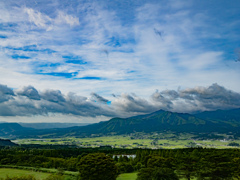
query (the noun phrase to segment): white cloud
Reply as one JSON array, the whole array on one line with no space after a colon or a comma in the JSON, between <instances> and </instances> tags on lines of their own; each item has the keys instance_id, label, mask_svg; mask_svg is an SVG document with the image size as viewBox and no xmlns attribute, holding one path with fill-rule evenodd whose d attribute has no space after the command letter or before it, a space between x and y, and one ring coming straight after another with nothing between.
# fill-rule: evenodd
<instances>
[{"instance_id":1,"label":"white cloud","mask_svg":"<svg viewBox=\"0 0 240 180\"><path fill-rule=\"evenodd\" d=\"M205 52L202 54L198 54L194 56L196 57L188 57L186 56L181 58L186 60L182 61L181 62L180 60L179 65L189 69L192 70L199 70L207 68L214 68L220 64L221 64L222 58L223 57L221 57L223 53L221 52Z\"/></svg>"},{"instance_id":2,"label":"white cloud","mask_svg":"<svg viewBox=\"0 0 240 180\"><path fill-rule=\"evenodd\" d=\"M55 19L55 23L58 24L65 23L70 25L71 27L74 26L80 25L79 19L78 18L67 14L61 11L59 11L58 14L57 18Z\"/></svg>"},{"instance_id":3,"label":"white cloud","mask_svg":"<svg viewBox=\"0 0 240 180\"><path fill-rule=\"evenodd\" d=\"M25 12L28 14L29 20L30 22L34 23L37 27L46 29L48 31L52 29L51 24L52 24L52 20L49 16L45 15L38 11L36 11L31 8L25 8L24 11Z\"/></svg>"}]
</instances>

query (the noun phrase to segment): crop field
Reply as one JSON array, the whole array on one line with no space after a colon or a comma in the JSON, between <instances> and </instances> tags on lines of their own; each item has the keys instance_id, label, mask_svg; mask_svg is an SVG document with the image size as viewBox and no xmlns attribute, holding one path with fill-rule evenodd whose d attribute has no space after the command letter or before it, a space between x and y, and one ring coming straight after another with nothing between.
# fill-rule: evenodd
<instances>
[{"instance_id":1,"label":"crop field","mask_svg":"<svg viewBox=\"0 0 240 180\"><path fill-rule=\"evenodd\" d=\"M200 146L206 148L233 148L227 144L233 141L222 140L195 140L189 136L183 139L179 139L168 137L164 139L158 139L142 138L136 139L138 138L133 138L129 136L105 136L103 137L81 138L67 137L69 138L39 139L20 139L12 141L18 144L38 144L47 145L51 144L60 145L76 145L80 147L94 147L107 146L111 146L115 148L153 148L151 149L160 148L172 149L179 148L183 148ZM233 140L235 142L240 144L240 140Z\"/></svg>"}]
</instances>

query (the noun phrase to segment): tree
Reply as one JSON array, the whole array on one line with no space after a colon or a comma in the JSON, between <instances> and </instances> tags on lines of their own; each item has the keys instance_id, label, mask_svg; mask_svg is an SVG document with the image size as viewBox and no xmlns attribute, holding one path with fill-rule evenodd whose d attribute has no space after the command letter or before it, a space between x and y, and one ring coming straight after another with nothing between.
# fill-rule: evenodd
<instances>
[{"instance_id":1,"label":"tree","mask_svg":"<svg viewBox=\"0 0 240 180\"><path fill-rule=\"evenodd\" d=\"M177 175L173 172L175 171L169 168L163 168L155 167L153 172L152 175L152 180L177 180L179 179Z\"/></svg>"},{"instance_id":2,"label":"tree","mask_svg":"<svg viewBox=\"0 0 240 180\"><path fill-rule=\"evenodd\" d=\"M140 169L139 173L137 175L137 180L152 180L152 177L151 177L153 170L153 168L144 168Z\"/></svg>"},{"instance_id":3,"label":"tree","mask_svg":"<svg viewBox=\"0 0 240 180\"><path fill-rule=\"evenodd\" d=\"M239 173L240 165L240 158L236 158L232 159L232 163L231 161L232 167L232 173L233 177L237 178L235 179L240 179L240 171Z\"/></svg>"},{"instance_id":4,"label":"tree","mask_svg":"<svg viewBox=\"0 0 240 180\"><path fill-rule=\"evenodd\" d=\"M235 146L239 147L239 143L233 142L231 142L227 145L230 146Z\"/></svg>"},{"instance_id":5,"label":"tree","mask_svg":"<svg viewBox=\"0 0 240 180\"><path fill-rule=\"evenodd\" d=\"M78 163L78 167L80 174L80 179L83 180L87 180L85 179L92 180L116 180L117 174L117 168L114 163L113 159L111 157L107 156L103 153L96 153L92 154L89 154L81 158L80 162Z\"/></svg>"},{"instance_id":6,"label":"tree","mask_svg":"<svg viewBox=\"0 0 240 180\"><path fill-rule=\"evenodd\" d=\"M233 166L232 162L229 160L229 156L227 155L222 154L215 152L210 153L212 154L206 155L203 159L202 157L198 163L198 173L199 179L219 180L223 180L232 179L233 174L233 170L232 166Z\"/></svg>"},{"instance_id":7,"label":"tree","mask_svg":"<svg viewBox=\"0 0 240 180\"><path fill-rule=\"evenodd\" d=\"M155 167L153 168L143 168L139 171L138 175L137 180L177 180L179 179L177 175L173 172L175 171L169 168L165 168Z\"/></svg>"},{"instance_id":8,"label":"tree","mask_svg":"<svg viewBox=\"0 0 240 180\"><path fill-rule=\"evenodd\" d=\"M176 180L180 179L178 177L174 172L174 168L173 159L171 158L165 158L160 156L154 155L150 155L145 157L144 162L146 168L141 168L138 174L137 180Z\"/></svg>"},{"instance_id":9,"label":"tree","mask_svg":"<svg viewBox=\"0 0 240 180\"><path fill-rule=\"evenodd\" d=\"M184 177L188 180L189 180L196 175L197 172L196 171L197 167L196 169L196 164L197 160L196 157L193 157L189 155L182 155L184 156L180 158L176 161L178 162L177 164L177 168L179 171L178 175L179 174L183 173L183 177Z\"/></svg>"}]
</instances>

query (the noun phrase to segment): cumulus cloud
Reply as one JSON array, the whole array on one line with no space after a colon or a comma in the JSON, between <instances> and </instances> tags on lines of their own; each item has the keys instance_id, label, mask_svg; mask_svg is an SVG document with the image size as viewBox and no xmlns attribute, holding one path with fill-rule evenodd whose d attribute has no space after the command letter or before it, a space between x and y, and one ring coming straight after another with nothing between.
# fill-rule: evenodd
<instances>
[{"instance_id":1,"label":"cumulus cloud","mask_svg":"<svg viewBox=\"0 0 240 180\"><path fill-rule=\"evenodd\" d=\"M14 95L14 94L13 90L5 85L1 85L0 83L0 93L4 95Z\"/></svg>"},{"instance_id":2,"label":"cumulus cloud","mask_svg":"<svg viewBox=\"0 0 240 180\"><path fill-rule=\"evenodd\" d=\"M150 102L145 99L139 97L134 94L128 94L124 93L119 96L116 96L116 98L112 103L115 108L120 111L123 112L128 115L131 114L135 114L152 112L158 109Z\"/></svg>"},{"instance_id":3,"label":"cumulus cloud","mask_svg":"<svg viewBox=\"0 0 240 180\"><path fill-rule=\"evenodd\" d=\"M207 111L220 109L224 109L239 108L240 106L240 94L236 92L226 89L226 88L215 83L208 87L201 87L189 88L182 90L166 90L161 92L157 92L152 95L154 102L165 104L169 105L169 110L180 112L186 112L203 111L207 110Z\"/></svg>"},{"instance_id":4,"label":"cumulus cloud","mask_svg":"<svg viewBox=\"0 0 240 180\"><path fill-rule=\"evenodd\" d=\"M29 99L40 100L41 97L40 96L37 90L32 86L25 86L21 89L17 90L16 94L17 93L19 95L28 97Z\"/></svg>"},{"instance_id":5,"label":"cumulus cloud","mask_svg":"<svg viewBox=\"0 0 240 180\"><path fill-rule=\"evenodd\" d=\"M181 97L186 99L185 96L190 97L188 96L193 97L191 101L195 101L201 106L207 109L214 110L212 109L217 109L236 108L240 107L240 94L236 92L226 89L226 88L215 83L208 87L198 87L190 89L186 89L179 92Z\"/></svg>"},{"instance_id":6,"label":"cumulus cloud","mask_svg":"<svg viewBox=\"0 0 240 180\"><path fill-rule=\"evenodd\" d=\"M99 95L95 93L91 93L91 97L92 95L91 99L97 102L107 103L109 100L106 99Z\"/></svg>"},{"instance_id":7,"label":"cumulus cloud","mask_svg":"<svg viewBox=\"0 0 240 180\"><path fill-rule=\"evenodd\" d=\"M77 95L73 93L69 93L65 95L60 92L62 91L56 90L46 90L38 92L33 86L27 86L20 89L15 90L16 96L11 89L4 85L0 85L0 116L24 116L43 115L47 115L50 113L62 114L67 115L72 115L88 117L105 116L111 117L113 116L117 116L113 109L109 107L106 103L108 100L95 93L91 93L97 100L96 102L88 99L90 98ZM98 101L105 102L105 104L97 103Z\"/></svg>"},{"instance_id":8,"label":"cumulus cloud","mask_svg":"<svg viewBox=\"0 0 240 180\"><path fill-rule=\"evenodd\" d=\"M240 93L229 90L224 87L217 84L213 84L208 87L197 87L184 89L157 91L152 94L149 99L142 98L133 93L131 94L123 93L120 95L115 95L112 100L111 104L107 104L108 100L96 93L91 93L89 98L84 96L80 96L74 93L63 94L58 90L46 90L38 92L33 86L28 86L15 90L15 92L10 88L5 85L0 85L0 116L23 116L44 115L53 114L72 115L84 117L96 117L100 116L113 117L127 117L135 115L150 113L161 109L169 111L187 113L192 113L202 111L208 111L222 109L240 108Z\"/></svg>"},{"instance_id":9,"label":"cumulus cloud","mask_svg":"<svg viewBox=\"0 0 240 180\"><path fill-rule=\"evenodd\" d=\"M15 95L12 89L9 88L5 85L1 85L0 83L0 103L7 101L11 99L13 99L12 95L13 97Z\"/></svg>"},{"instance_id":10,"label":"cumulus cloud","mask_svg":"<svg viewBox=\"0 0 240 180\"><path fill-rule=\"evenodd\" d=\"M55 102L65 102L65 99L61 92L62 91L56 90L45 90L42 94L41 92L41 97L44 99L48 101Z\"/></svg>"}]
</instances>

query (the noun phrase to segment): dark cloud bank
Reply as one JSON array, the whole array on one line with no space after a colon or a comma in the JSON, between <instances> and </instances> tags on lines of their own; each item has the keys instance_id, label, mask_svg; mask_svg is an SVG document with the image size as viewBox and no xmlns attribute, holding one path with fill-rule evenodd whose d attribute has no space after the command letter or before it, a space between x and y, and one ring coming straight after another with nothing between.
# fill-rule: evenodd
<instances>
[{"instance_id":1,"label":"dark cloud bank","mask_svg":"<svg viewBox=\"0 0 240 180\"><path fill-rule=\"evenodd\" d=\"M32 86L23 87L22 89L13 90L5 85L0 85L0 116L22 116L43 115L47 115L50 113L56 113L90 117L95 117L101 115L111 117L126 117L141 114L153 112L160 109L176 112L192 113L202 111L207 111L221 109L227 109L240 108L240 93L229 90L224 87L217 84L213 84L208 87L198 87L180 90L173 90L157 91L150 96L150 99L144 99L134 94L128 94L114 95L114 99L111 103L105 98L95 93L91 93L89 98L77 95L73 93L63 94L58 90L51 90L39 91Z\"/></svg>"}]
</instances>

